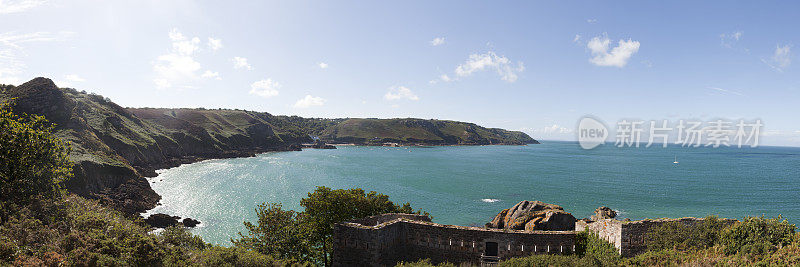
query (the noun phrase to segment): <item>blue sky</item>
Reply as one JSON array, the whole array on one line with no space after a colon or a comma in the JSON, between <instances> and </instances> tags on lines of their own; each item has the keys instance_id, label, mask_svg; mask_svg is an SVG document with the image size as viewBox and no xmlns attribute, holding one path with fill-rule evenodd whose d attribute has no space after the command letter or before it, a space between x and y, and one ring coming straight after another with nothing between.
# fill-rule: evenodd
<instances>
[{"instance_id":1,"label":"blue sky","mask_svg":"<svg viewBox=\"0 0 800 267\"><path fill-rule=\"evenodd\" d=\"M545 1L314 1L94 1L0 0L0 83L18 84L38 76L51 77L58 85L101 94L126 107L178 107L237 108L281 114L320 117L414 117L471 121L485 126L527 131L535 138L572 140L578 119L587 113L611 123L626 118L661 120L730 118L761 119L765 125L762 132L764 144L800 146L799 102L800 92L796 47L800 42L798 2L669 1Z\"/></svg>"}]
</instances>

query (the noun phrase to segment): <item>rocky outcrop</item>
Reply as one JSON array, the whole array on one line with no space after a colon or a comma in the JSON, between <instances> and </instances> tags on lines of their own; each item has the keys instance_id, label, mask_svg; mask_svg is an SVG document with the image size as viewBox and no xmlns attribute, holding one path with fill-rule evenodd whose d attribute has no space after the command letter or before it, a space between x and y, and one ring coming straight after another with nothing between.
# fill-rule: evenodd
<instances>
[{"instance_id":1,"label":"rocky outcrop","mask_svg":"<svg viewBox=\"0 0 800 267\"><path fill-rule=\"evenodd\" d=\"M173 216L166 214L161 213L157 213L149 216L148 218L144 219L144 222L153 227L158 228L166 228L172 226L177 226L194 227L201 223L200 221L190 218L184 218L182 221L180 216Z\"/></svg>"},{"instance_id":2,"label":"rocky outcrop","mask_svg":"<svg viewBox=\"0 0 800 267\"><path fill-rule=\"evenodd\" d=\"M489 228L532 231L537 230L564 231L574 230L576 220L574 216L564 211L563 208L557 205L544 203L539 201L529 201L525 200L518 203L509 209L505 209L498 213L492 221L485 225Z\"/></svg>"},{"instance_id":3,"label":"rocky outcrop","mask_svg":"<svg viewBox=\"0 0 800 267\"><path fill-rule=\"evenodd\" d=\"M155 214L151 214L148 218L144 219L145 223L157 228L165 228L178 225L180 217L176 216L171 216L166 214L160 213Z\"/></svg>"},{"instance_id":4,"label":"rocky outcrop","mask_svg":"<svg viewBox=\"0 0 800 267\"><path fill-rule=\"evenodd\" d=\"M597 221L605 219L612 219L616 217L617 215L616 211L612 209L605 206L601 206L595 210L595 214L590 217L591 221Z\"/></svg>"},{"instance_id":5,"label":"rocky outcrop","mask_svg":"<svg viewBox=\"0 0 800 267\"><path fill-rule=\"evenodd\" d=\"M187 227L194 227L201 223L200 222L200 221L194 219L188 218L184 218L182 222L183 225Z\"/></svg>"}]
</instances>

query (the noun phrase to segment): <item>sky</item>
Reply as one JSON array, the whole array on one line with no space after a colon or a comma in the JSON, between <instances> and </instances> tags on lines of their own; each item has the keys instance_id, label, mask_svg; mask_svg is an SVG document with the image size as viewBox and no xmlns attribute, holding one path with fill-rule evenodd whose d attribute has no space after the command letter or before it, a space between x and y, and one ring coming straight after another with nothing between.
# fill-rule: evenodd
<instances>
[{"instance_id":1,"label":"sky","mask_svg":"<svg viewBox=\"0 0 800 267\"><path fill-rule=\"evenodd\" d=\"M575 140L577 122L588 114L612 126L622 119L657 120L762 120L762 144L800 147L800 79L796 45L800 43L800 3L793 1L592 1L116 1L0 0L0 83L17 85L38 76L52 78L57 85L100 94L125 107L178 107L233 108L310 117L431 118L474 122L482 126L524 131L539 140Z\"/></svg>"}]
</instances>

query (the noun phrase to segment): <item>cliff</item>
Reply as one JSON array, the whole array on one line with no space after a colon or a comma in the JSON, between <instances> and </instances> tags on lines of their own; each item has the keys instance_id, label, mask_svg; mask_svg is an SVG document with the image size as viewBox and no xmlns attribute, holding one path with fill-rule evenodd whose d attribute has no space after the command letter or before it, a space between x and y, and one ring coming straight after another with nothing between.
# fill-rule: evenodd
<instances>
[{"instance_id":1,"label":"cliff","mask_svg":"<svg viewBox=\"0 0 800 267\"><path fill-rule=\"evenodd\" d=\"M233 110L138 108L123 108L104 97L67 88L58 88L49 78L37 78L18 86L0 85L0 100L13 99L14 112L41 115L56 124L56 135L71 143L70 159L75 162L75 177L65 183L66 188L85 197L100 199L129 214L144 211L155 206L160 198L143 177L156 176L155 170L206 159L249 156L268 151L299 150L299 144L313 142L312 136L319 136L323 141L368 144L394 142L406 144L439 145L525 144L538 142L524 133L482 127L471 123L437 120L407 119L323 119L292 116L277 116L264 112Z\"/></svg>"}]
</instances>

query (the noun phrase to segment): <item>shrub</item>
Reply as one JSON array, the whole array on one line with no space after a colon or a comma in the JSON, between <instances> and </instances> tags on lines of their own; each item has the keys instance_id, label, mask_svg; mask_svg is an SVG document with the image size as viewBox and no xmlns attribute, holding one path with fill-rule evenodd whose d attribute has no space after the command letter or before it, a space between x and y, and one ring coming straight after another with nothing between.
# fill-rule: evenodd
<instances>
[{"instance_id":1,"label":"shrub","mask_svg":"<svg viewBox=\"0 0 800 267\"><path fill-rule=\"evenodd\" d=\"M608 266L594 257L581 257L577 255L533 255L533 256L514 258L500 262L498 266L571 266Z\"/></svg>"},{"instance_id":2,"label":"shrub","mask_svg":"<svg viewBox=\"0 0 800 267\"><path fill-rule=\"evenodd\" d=\"M795 234L795 225L791 224L780 216L773 218L766 218L762 217L747 217L742 221L735 224L723 231L721 241L725 249L726 254L744 253L758 256L775 251L791 243Z\"/></svg>"},{"instance_id":3,"label":"shrub","mask_svg":"<svg viewBox=\"0 0 800 267\"><path fill-rule=\"evenodd\" d=\"M577 255L586 258L587 262L591 261L603 266L616 265L621 259L617 248L615 248L613 244L601 238L595 233L588 231L584 231L577 234L575 248Z\"/></svg>"},{"instance_id":4,"label":"shrub","mask_svg":"<svg viewBox=\"0 0 800 267\"><path fill-rule=\"evenodd\" d=\"M625 265L640 266L676 266L686 264L690 256L684 251L680 251L673 249L666 249L662 250L651 250L631 258L625 260Z\"/></svg>"},{"instance_id":5,"label":"shrub","mask_svg":"<svg viewBox=\"0 0 800 267\"><path fill-rule=\"evenodd\" d=\"M197 263L203 266L234 266L238 267L257 266L286 266L290 265L295 266L308 266L308 264L300 264L296 263L292 264L284 261L276 260L271 257L251 250L247 250L239 247L232 247L230 248L213 246L198 253L198 261Z\"/></svg>"},{"instance_id":6,"label":"shrub","mask_svg":"<svg viewBox=\"0 0 800 267\"><path fill-rule=\"evenodd\" d=\"M715 216L706 217L702 222L695 225L690 225L675 221L666 223L649 231L646 235L648 250L656 251L667 249L674 249L684 251L710 247L717 243L725 224Z\"/></svg>"},{"instance_id":7,"label":"shrub","mask_svg":"<svg viewBox=\"0 0 800 267\"><path fill-rule=\"evenodd\" d=\"M6 209L11 204L18 204L23 205L31 202L34 198L55 199L61 195L59 183L72 175L71 164L68 159L69 149L67 144L56 137L53 133L54 126L41 116L19 116L13 113L7 103L0 103L0 149L0 192L0 203L4 206L0 216L0 223L6 220L10 211Z\"/></svg>"},{"instance_id":8,"label":"shrub","mask_svg":"<svg viewBox=\"0 0 800 267\"><path fill-rule=\"evenodd\" d=\"M202 250L206 247L206 243L202 239L201 237L194 235L190 232L185 227L179 226L171 226L164 229L159 235L164 243L183 248L192 249L198 249Z\"/></svg>"},{"instance_id":9,"label":"shrub","mask_svg":"<svg viewBox=\"0 0 800 267\"><path fill-rule=\"evenodd\" d=\"M311 237L311 226L303 222L300 218L302 214L291 210L283 210L281 204L275 203L265 203L260 205L255 210L258 218L257 225L246 221L244 224L248 231L248 234L239 233L240 239L231 241L236 245L243 248L252 249L264 254L270 255L274 255L280 259L294 259L304 261L313 260L315 250L310 241Z\"/></svg>"}]
</instances>

